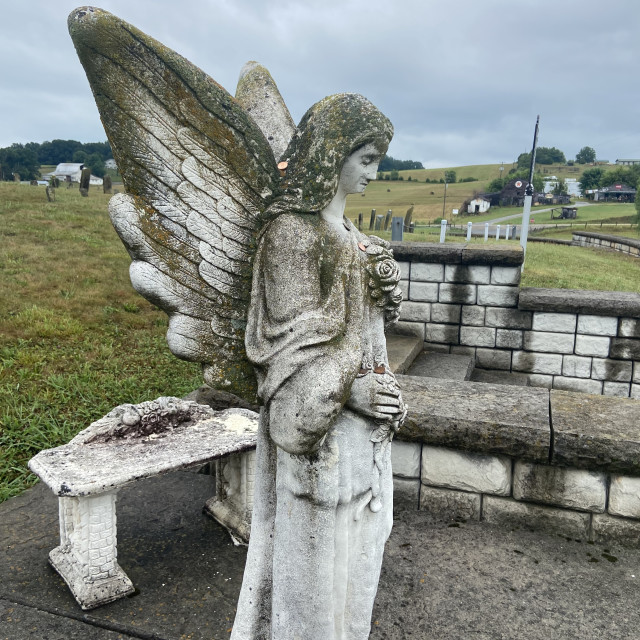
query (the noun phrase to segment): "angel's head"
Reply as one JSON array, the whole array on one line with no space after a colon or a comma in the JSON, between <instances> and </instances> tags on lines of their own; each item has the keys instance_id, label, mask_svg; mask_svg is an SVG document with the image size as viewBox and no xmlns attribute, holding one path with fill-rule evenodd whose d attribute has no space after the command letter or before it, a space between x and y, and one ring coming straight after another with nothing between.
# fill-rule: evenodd
<instances>
[{"instance_id":1,"label":"angel's head","mask_svg":"<svg viewBox=\"0 0 640 640\"><path fill-rule=\"evenodd\" d=\"M330 96L311 107L303 117L291 142L283 157L288 163L285 188L285 197L290 208L305 212L319 212L329 204L337 191L342 177L343 185L350 180L348 192L362 191L368 181L374 179L377 164L385 153L393 134L393 128L390 122L374 105L361 95L344 93Z\"/></svg>"}]
</instances>

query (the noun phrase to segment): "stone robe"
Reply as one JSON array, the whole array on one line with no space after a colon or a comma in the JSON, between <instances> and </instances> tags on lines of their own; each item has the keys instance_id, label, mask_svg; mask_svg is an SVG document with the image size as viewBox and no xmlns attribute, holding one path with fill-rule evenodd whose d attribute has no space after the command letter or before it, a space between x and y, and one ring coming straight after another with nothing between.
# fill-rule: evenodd
<instances>
[{"instance_id":1,"label":"stone robe","mask_svg":"<svg viewBox=\"0 0 640 640\"><path fill-rule=\"evenodd\" d=\"M376 593L384 546L392 527L392 483L389 447L381 448L370 439L378 424L348 408L351 385L365 362L386 361L383 315L368 294L367 256L357 245L365 238L348 222L348 234L339 234L318 216L285 214L272 221L262 236L255 259L252 295L246 335L247 354L256 366L262 406L257 448L254 505L248 558L231 640L364 640L369 636L373 603ZM378 503L373 512L373 496Z\"/></svg>"}]
</instances>

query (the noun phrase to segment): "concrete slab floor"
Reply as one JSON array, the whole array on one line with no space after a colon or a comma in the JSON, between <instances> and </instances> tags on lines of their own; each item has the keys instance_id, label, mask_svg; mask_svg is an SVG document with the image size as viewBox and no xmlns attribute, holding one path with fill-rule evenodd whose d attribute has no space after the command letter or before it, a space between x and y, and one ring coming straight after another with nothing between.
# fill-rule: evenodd
<instances>
[{"instance_id":1,"label":"concrete slab floor","mask_svg":"<svg viewBox=\"0 0 640 640\"><path fill-rule=\"evenodd\" d=\"M501 530L482 523L448 523L434 520L426 512L398 511L387 548L373 618L371 640L443 640L552 639L611 640L640 638L640 549L594 545L581 541L521 530ZM247 549L233 546L224 530L201 513L203 503L213 492L212 477L179 471L122 489L118 505L119 561L138 589L133 596L84 613L78 606L60 577L47 565L48 552L58 544L57 499L42 484L0 506L0 639L21 640L68 639L109 640L135 638L217 640L229 637Z\"/></svg>"}]
</instances>

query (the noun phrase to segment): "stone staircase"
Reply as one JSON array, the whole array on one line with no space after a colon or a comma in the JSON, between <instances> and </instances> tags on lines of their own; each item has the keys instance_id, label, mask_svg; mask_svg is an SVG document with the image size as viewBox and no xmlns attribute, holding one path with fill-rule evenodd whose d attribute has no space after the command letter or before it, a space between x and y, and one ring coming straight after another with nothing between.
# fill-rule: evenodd
<instances>
[{"instance_id":1,"label":"stone staircase","mask_svg":"<svg viewBox=\"0 0 640 640\"><path fill-rule=\"evenodd\" d=\"M475 359L471 356L430 351L423 350L423 343L420 338L411 336L387 335L387 346L390 368L397 374L460 381L470 381L491 384L497 384L517 386L529 386L528 377L524 374L499 371L492 371L475 368Z\"/></svg>"}]
</instances>

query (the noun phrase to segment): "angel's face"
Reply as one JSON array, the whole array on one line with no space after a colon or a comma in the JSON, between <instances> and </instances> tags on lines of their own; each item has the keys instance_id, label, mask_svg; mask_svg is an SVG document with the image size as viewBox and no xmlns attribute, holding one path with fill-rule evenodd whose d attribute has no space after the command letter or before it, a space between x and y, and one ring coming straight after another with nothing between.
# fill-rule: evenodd
<instances>
[{"instance_id":1,"label":"angel's face","mask_svg":"<svg viewBox=\"0 0 640 640\"><path fill-rule=\"evenodd\" d=\"M380 160L380 153L374 145L370 143L361 147L351 154L346 160L343 166L340 176L340 187L343 192L347 194L363 192L370 181L376 179L378 165Z\"/></svg>"}]
</instances>

